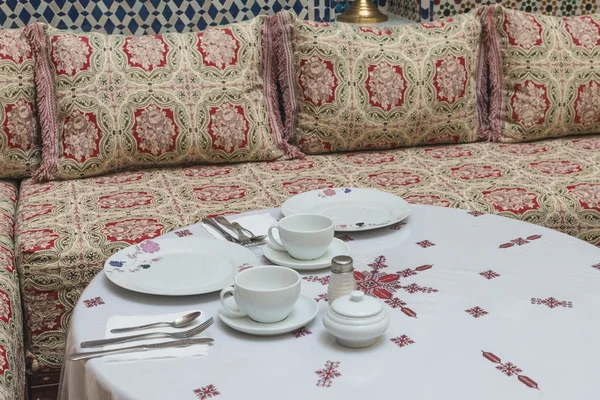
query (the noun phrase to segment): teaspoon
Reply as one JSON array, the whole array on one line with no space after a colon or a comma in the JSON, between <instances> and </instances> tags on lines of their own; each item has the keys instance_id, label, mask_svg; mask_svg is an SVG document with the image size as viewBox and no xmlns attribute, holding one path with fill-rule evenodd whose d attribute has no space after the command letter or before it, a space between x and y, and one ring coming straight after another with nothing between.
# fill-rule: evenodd
<instances>
[{"instance_id":1,"label":"teaspoon","mask_svg":"<svg viewBox=\"0 0 600 400\"><path fill-rule=\"evenodd\" d=\"M201 312L197 311L182 316L178 318L171 322L160 322L132 327L120 328L111 329L111 333L122 333L136 331L153 328L162 327L182 328L189 325L201 315Z\"/></svg>"}]
</instances>

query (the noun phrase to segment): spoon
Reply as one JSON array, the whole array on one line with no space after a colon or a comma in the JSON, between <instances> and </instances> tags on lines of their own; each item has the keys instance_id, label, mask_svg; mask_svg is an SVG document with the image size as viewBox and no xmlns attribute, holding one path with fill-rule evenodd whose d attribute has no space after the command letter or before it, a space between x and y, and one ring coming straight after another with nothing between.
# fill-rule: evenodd
<instances>
[{"instance_id":1,"label":"spoon","mask_svg":"<svg viewBox=\"0 0 600 400\"><path fill-rule=\"evenodd\" d=\"M120 328L111 329L111 333L122 333L136 331L153 328L162 327L182 328L189 325L201 315L201 312L197 311L182 316L178 318L171 322L160 322L132 327Z\"/></svg>"}]
</instances>

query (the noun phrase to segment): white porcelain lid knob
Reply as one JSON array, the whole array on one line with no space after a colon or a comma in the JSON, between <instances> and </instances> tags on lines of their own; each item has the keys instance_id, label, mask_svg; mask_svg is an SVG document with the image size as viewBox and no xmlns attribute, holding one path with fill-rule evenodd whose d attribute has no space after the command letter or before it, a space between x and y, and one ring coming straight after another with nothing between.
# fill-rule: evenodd
<instances>
[{"instance_id":1,"label":"white porcelain lid knob","mask_svg":"<svg viewBox=\"0 0 600 400\"><path fill-rule=\"evenodd\" d=\"M362 291L353 291L350 295L346 295L338 298L331 304L332 311L342 316L354 318L360 318L369 317L378 314L383 308L382 303L373 297L365 295Z\"/></svg>"}]
</instances>

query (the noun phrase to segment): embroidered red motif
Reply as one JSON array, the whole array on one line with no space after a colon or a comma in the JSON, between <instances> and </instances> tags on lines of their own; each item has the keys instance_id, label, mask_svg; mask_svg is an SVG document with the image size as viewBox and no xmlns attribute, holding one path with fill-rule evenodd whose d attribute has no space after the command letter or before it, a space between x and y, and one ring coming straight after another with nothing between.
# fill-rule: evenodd
<instances>
[{"instance_id":1,"label":"embroidered red motif","mask_svg":"<svg viewBox=\"0 0 600 400\"><path fill-rule=\"evenodd\" d=\"M479 274L483 277L489 280L499 277L501 275L492 270L487 270L489 271L480 272Z\"/></svg>"},{"instance_id":2,"label":"embroidered red motif","mask_svg":"<svg viewBox=\"0 0 600 400\"><path fill-rule=\"evenodd\" d=\"M296 338L298 338L306 336L312 334L312 332L305 327L302 327L290 333Z\"/></svg>"},{"instance_id":3,"label":"embroidered red motif","mask_svg":"<svg viewBox=\"0 0 600 400\"><path fill-rule=\"evenodd\" d=\"M218 391L214 385L210 384L210 385L197 389L194 390L194 394L201 400L204 400L220 395L220 392Z\"/></svg>"},{"instance_id":4,"label":"embroidered red motif","mask_svg":"<svg viewBox=\"0 0 600 400\"><path fill-rule=\"evenodd\" d=\"M571 301L560 301L552 297L545 299L536 298L532 298L531 301L532 304L541 305L545 305L551 309L560 307L571 308L573 306Z\"/></svg>"},{"instance_id":5,"label":"embroidered red motif","mask_svg":"<svg viewBox=\"0 0 600 400\"><path fill-rule=\"evenodd\" d=\"M417 292L430 293L437 292L437 289L426 287L421 287L415 283L407 285L402 285L399 279L415 275L419 272L427 270L433 267L433 265L424 265L411 269L406 269L393 273L387 273L380 270L388 267L385 256L382 255L375 258L373 262L367 265L372 269L369 271L355 271L354 275L358 289L371 296L383 299L386 304L393 308L399 308L405 314L411 317L416 317L417 313L407 307L405 302L393 296L396 291L400 289L412 294Z\"/></svg>"},{"instance_id":6,"label":"embroidered red motif","mask_svg":"<svg viewBox=\"0 0 600 400\"><path fill-rule=\"evenodd\" d=\"M317 302L318 302L322 300L325 302L328 302L328 297L327 293L322 293L324 294L319 294L318 296L313 299Z\"/></svg>"},{"instance_id":7,"label":"embroidered red motif","mask_svg":"<svg viewBox=\"0 0 600 400\"><path fill-rule=\"evenodd\" d=\"M174 233L179 237L181 237L192 236L193 234L190 230L186 229L185 230L177 231Z\"/></svg>"},{"instance_id":8,"label":"embroidered red motif","mask_svg":"<svg viewBox=\"0 0 600 400\"><path fill-rule=\"evenodd\" d=\"M485 213L478 211L471 211L467 213L471 215L475 217L481 216L486 214Z\"/></svg>"},{"instance_id":9,"label":"embroidered red motif","mask_svg":"<svg viewBox=\"0 0 600 400\"><path fill-rule=\"evenodd\" d=\"M470 309L464 310L468 313L475 318L479 318L480 317L488 314L488 312L478 306L477 306Z\"/></svg>"},{"instance_id":10,"label":"embroidered red motif","mask_svg":"<svg viewBox=\"0 0 600 400\"><path fill-rule=\"evenodd\" d=\"M310 275L312 276L306 276L302 278L304 280L308 282L317 282L322 284L323 285L328 285L330 278L330 276L329 275L321 277Z\"/></svg>"},{"instance_id":11,"label":"embroidered red motif","mask_svg":"<svg viewBox=\"0 0 600 400\"><path fill-rule=\"evenodd\" d=\"M241 272L247 269L253 268L253 266L249 264L245 263L243 265L238 268L238 272Z\"/></svg>"},{"instance_id":12,"label":"embroidered red motif","mask_svg":"<svg viewBox=\"0 0 600 400\"><path fill-rule=\"evenodd\" d=\"M337 238L345 242L349 242L354 240L355 239L348 235L342 235Z\"/></svg>"},{"instance_id":13,"label":"embroidered red motif","mask_svg":"<svg viewBox=\"0 0 600 400\"><path fill-rule=\"evenodd\" d=\"M415 343L412 339L405 335L401 335L401 336L390 339L393 343L394 343L399 347L404 347Z\"/></svg>"},{"instance_id":14,"label":"embroidered red motif","mask_svg":"<svg viewBox=\"0 0 600 400\"><path fill-rule=\"evenodd\" d=\"M499 248L507 248L515 246L513 245L521 246L525 244L527 244L534 240L540 239L543 235L531 235L524 239L525 238L519 238L513 239L509 242L500 245Z\"/></svg>"},{"instance_id":15,"label":"embroidered red motif","mask_svg":"<svg viewBox=\"0 0 600 400\"><path fill-rule=\"evenodd\" d=\"M400 230L402 226L406 225L406 222L402 221L395 223L389 226L389 229L394 230Z\"/></svg>"},{"instance_id":16,"label":"embroidered red motif","mask_svg":"<svg viewBox=\"0 0 600 400\"><path fill-rule=\"evenodd\" d=\"M423 248L426 248L431 247L436 245L428 240L424 240L422 241L415 243Z\"/></svg>"},{"instance_id":17,"label":"embroidered red motif","mask_svg":"<svg viewBox=\"0 0 600 400\"><path fill-rule=\"evenodd\" d=\"M495 368L508 376L516 375L519 381L531 388L539 389L537 383L528 377L520 374L523 371L515 365L511 363L502 363L500 358L493 354L493 353L482 351L483 357L487 359L493 363L498 364Z\"/></svg>"},{"instance_id":18,"label":"embroidered red motif","mask_svg":"<svg viewBox=\"0 0 600 400\"><path fill-rule=\"evenodd\" d=\"M600 263L594 265L592 265L592 268L594 268L600 271Z\"/></svg>"},{"instance_id":19,"label":"embroidered red motif","mask_svg":"<svg viewBox=\"0 0 600 400\"><path fill-rule=\"evenodd\" d=\"M100 305L104 305L105 304L102 298L101 297L98 297L90 299L84 300L83 301L83 302L87 308L95 307Z\"/></svg>"},{"instance_id":20,"label":"embroidered red motif","mask_svg":"<svg viewBox=\"0 0 600 400\"><path fill-rule=\"evenodd\" d=\"M336 369L340 366L340 362L327 361L324 368L315 372L320 378L315 386L324 387L330 387L333 379L341 376L342 374Z\"/></svg>"}]
</instances>

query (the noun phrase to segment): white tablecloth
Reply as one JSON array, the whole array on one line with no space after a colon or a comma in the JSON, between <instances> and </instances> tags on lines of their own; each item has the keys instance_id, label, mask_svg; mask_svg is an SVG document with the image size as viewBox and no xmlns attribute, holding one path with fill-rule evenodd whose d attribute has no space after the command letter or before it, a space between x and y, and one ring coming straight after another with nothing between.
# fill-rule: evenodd
<instances>
[{"instance_id":1,"label":"white tablecloth","mask_svg":"<svg viewBox=\"0 0 600 400\"><path fill-rule=\"evenodd\" d=\"M216 340L206 357L105 363L100 359L64 363L61 390L61 400L104 399L389 399L517 400L521 399L596 400L600 394L600 381L597 377L600 354L600 249L572 237L531 224L482 213L415 205L407 223L372 231L337 235L350 245L360 289L385 301L392 325L371 348L356 350L340 347L322 326L329 270L303 273L302 291L318 300L320 312L314 321L298 332L272 337L256 337L236 332L219 321L206 332ZM143 295L123 290L109 282L101 272L85 290L73 314L66 353L78 352L80 341L103 337L108 316L158 314L199 308L218 319L218 293L180 298ZM184 228L195 235L209 236L200 226Z\"/></svg>"}]
</instances>

